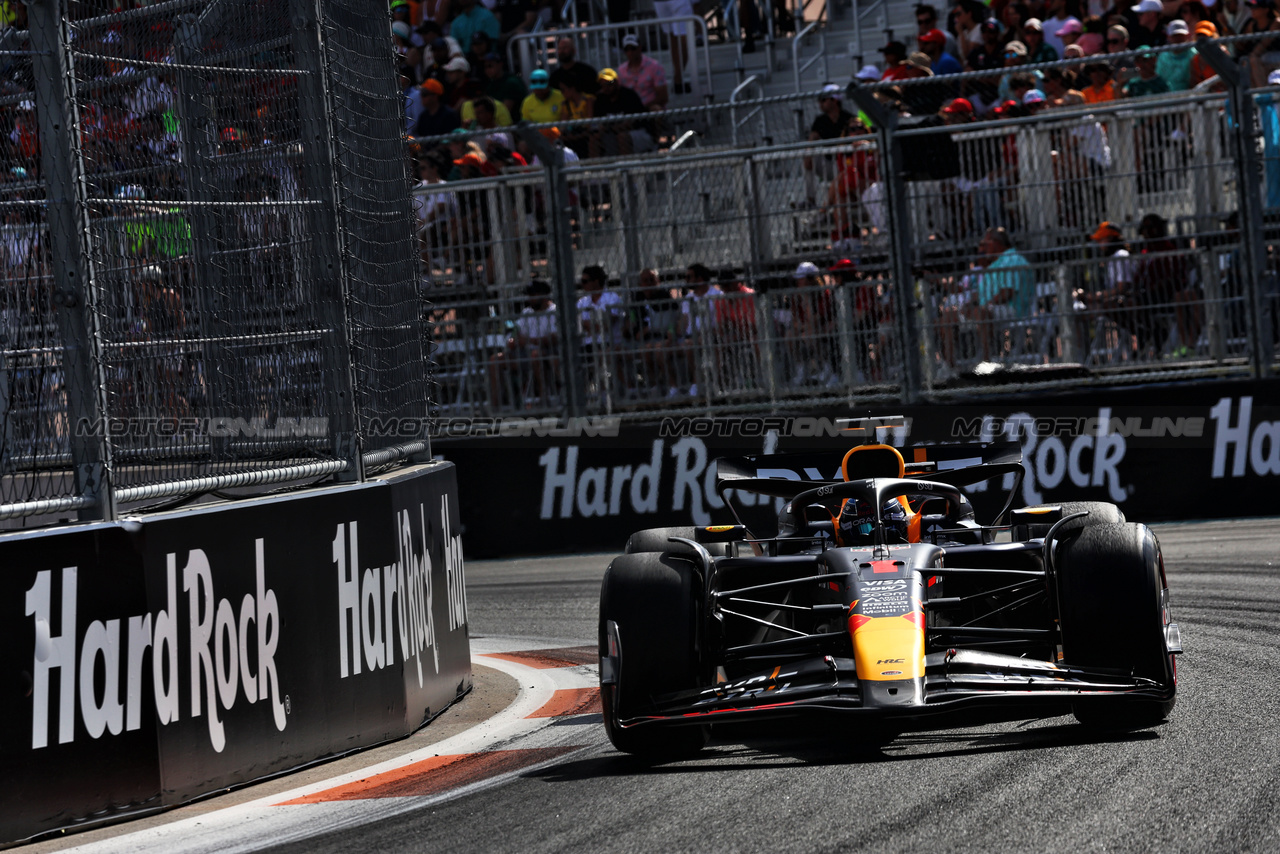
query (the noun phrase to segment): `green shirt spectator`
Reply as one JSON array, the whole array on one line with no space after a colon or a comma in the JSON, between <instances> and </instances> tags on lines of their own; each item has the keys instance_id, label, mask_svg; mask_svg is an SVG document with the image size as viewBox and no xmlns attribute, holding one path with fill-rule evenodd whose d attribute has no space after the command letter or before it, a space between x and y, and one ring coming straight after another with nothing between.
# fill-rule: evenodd
<instances>
[{"instance_id":1,"label":"green shirt spectator","mask_svg":"<svg viewBox=\"0 0 1280 854\"><path fill-rule=\"evenodd\" d=\"M500 34L500 26L498 20L487 8L473 0L462 0L460 14L450 22L450 35L457 40L464 54L469 53L471 49L471 37L473 33L483 30L495 43Z\"/></svg>"},{"instance_id":2,"label":"green shirt spectator","mask_svg":"<svg viewBox=\"0 0 1280 854\"><path fill-rule=\"evenodd\" d=\"M1014 293L1008 302L1015 316L1024 317L1029 315L1036 295L1036 288L1033 271L1028 261L1010 246L1002 252L986 269L981 276L978 285L977 293L979 304L986 307L1001 291L1008 289Z\"/></svg>"}]
</instances>

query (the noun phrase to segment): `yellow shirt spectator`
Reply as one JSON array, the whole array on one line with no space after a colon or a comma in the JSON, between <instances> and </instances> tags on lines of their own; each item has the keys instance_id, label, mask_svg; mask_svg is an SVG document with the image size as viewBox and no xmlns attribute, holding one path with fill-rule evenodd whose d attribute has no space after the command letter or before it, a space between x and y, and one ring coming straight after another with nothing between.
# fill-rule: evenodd
<instances>
[{"instance_id":1,"label":"yellow shirt spectator","mask_svg":"<svg viewBox=\"0 0 1280 854\"><path fill-rule=\"evenodd\" d=\"M560 91L556 89L549 89L550 95L545 99L540 99L536 93L528 95L522 103L521 114L522 118L532 123L551 123L563 120L566 112L564 108L565 99Z\"/></svg>"},{"instance_id":2,"label":"yellow shirt spectator","mask_svg":"<svg viewBox=\"0 0 1280 854\"><path fill-rule=\"evenodd\" d=\"M495 101L495 121L498 126L508 126L514 123L506 105L500 101ZM462 104L460 116L463 127L469 127L475 118L474 100L468 100Z\"/></svg>"}]
</instances>

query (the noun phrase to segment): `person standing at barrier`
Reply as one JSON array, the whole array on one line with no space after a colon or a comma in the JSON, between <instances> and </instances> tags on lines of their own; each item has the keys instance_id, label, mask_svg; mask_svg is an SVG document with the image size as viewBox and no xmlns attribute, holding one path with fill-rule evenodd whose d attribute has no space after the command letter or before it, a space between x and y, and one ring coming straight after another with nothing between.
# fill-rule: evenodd
<instances>
[{"instance_id":1,"label":"person standing at barrier","mask_svg":"<svg viewBox=\"0 0 1280 854\"><path fill-rule=\"evenodd\" d=\"M1028 261L1013 246L1007 231L1002 228L990 228L979 245L980 262L985 268L977 282L976 299L969 305L969 316L978 326L984 361L989 361L993 353L1003 352L1004 344L1005 324L1030 316L1036 296L1034 273Z\"/></svg>"},{"instance_id":2,"label":"person standing at barrier","mask_svg":"<svg viewBox=\"0 0 1280 854\"><path fill-rule=\"evenodd\" d=\"M640 358L643 371L641 389L651 395L678 396L672 350L678 335L681 314L679 302L673 297L671 287L663 287L658 269L647 268L640 273L638 287L633 304L633 313L628 326L628 336L640 351Z\"/></svg>"},{"instance_id":3,"label":"person standing at barrier","mask_svg":"<svg viewBox=\"0 0 1280 854\"><path fill-rule=\"evenodd\" d=\"M590 265L583 269L580 280L583 293L577 303L581 333L580 366L586 369L589 383L601 397L611 393L617 375L616 352L623 315L623 300L616 291L606 290L607 274L601 265Z\"/></svg>"},{"instance_id":4,"label":"person standing at barrier","mask_svg":"<svg viewBox=\"0 0 1280 854\"><path fill-rule=\"evenodd\" d=\"M1176 19L1169 24L1166 32L1169 45L1187 45L1181 49L1162 52L1157 56L1156 73L1167 84L1167 91L1174 92L1184 91L1191 88L1191 63L1197 52L1188 44L1191 38L1191 32L1186 22Z\"/></svg>"},{"instance_id":5,"label":"person standing at barrier","mask_svg":"<svg viewBox=\"0 0 1280 854\"><path fill-rule=\"evenodd\" d=\"M577 48L572 38L563 37L558 40L556 49L557 66L550 76L550 83L552 87L563 92L565 83L570 84L578 91L586 95L594 96L598 91L598 71L592 66L577 59Z\"/></svg>"},{"instance_id":6,"label":"person standing at barrier","mask_svg":"<svg viewBox=\"0 0 1280 854\"><path fill-rule=\"evenodd\" d=\"M1168 235L1168 224L1160 214L1148 213L1139 224L1141 250L1135 265L1133 285L1136 314L1134 329L1140 356L1147 354L1158 357L1163 353L1173 330L1178 332L1178 347L1169 354L1175 357L1189 356L1196 347L1202 323L1203 292L1193 261Z\"/></svg>"},{"instance_id":7,"label":"person standing at barrier","mask_svg":"<svg viewBox=\"0 0 1280 854\"><path fill-rule=\"evenodd\" d=\"M714 361L713 347L716 339L715 320L715 308L711 302L722 295L721 289L712 282L713 275L710 269L701 263L693 263L685 270L686 293L681 302L678 339L689 384L687 393L691 398L699 395L699 378L705 375L702 369L705 362Z\"/></svg>"},{"instance_id":8,"label":"person standing at barrier","mask_svg":"<svg viewBox=\"0 0 1280 854\"><path fill-rule=\"evenodd\" d=\"M714 302L715 324L722 347L717 362L720 389L728 391L735 390L741 391L761 388L758 374L759 358L756 341L756 315L755 292L730 268L722 268L717 275L717 284L722 296Z\"/></svg>"},{"instance_id":9,"label":"person standing at barrier","mask_svg":"<svg viewBox=\"0 0 1280 854\"><path fill-rule=\"evenodd\" d=\"M788 299L791 316L790 328L785 332L792 358L791 383L796 386L815 383L824 386L837 385L839 378L838 344L835 339L836 311L834 294L826 283L821 269L814 263L806 261L798 265L793 274L794 288Z\"/></svg>"},{"instance_id":10,"label":"person standing at barrier","mask_svg":"<svg viewBox=\"0 0 1280 854\"><path fill-rule=\"evenodd\" d=\"M559 375L559 335L555 305L550 284L543 279L535 279L524 289L527 303L512 325L506 348L489 359L490 406L498 410L505 406L506 391L514 391L517 403L522 400L525 410L552 405L553 401L548 395L548 376L554 382ZM513 371L516 379L516 389L510 389ZM534 396L527 395L531 379Z\"/></svg>"},{"instance_id":11,"label":"person standing at barrier","mask_svg":"<svg viewBox=\"0 0 1280 854\"><path fill-rule=\"evenodd\" d=\"M861 206L862 195L878 178L877 153L870 135L870 129L858 117L850 116L841 135L851 141L851 147L837 155L838 172L830 185L823 212L831 215L832 225L831 237L833 250L837 253L855 255L861 252L863 229L866 218Z\"/></svg>"}]
</instances>

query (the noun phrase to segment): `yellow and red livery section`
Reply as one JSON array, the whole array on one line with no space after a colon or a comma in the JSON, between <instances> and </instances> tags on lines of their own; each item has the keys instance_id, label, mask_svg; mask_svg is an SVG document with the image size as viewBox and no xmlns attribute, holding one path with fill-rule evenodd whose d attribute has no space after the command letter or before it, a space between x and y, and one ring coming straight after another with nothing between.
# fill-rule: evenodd
<instances>
[{"instance_id":1,"label":"yellow and red livery section","mask_svg":"<svg viewBox=\"0 0 1280 854\"><path fill-rule=\"evenodd\" d=\"M874 560L869 562L871 578L855 581L858 597L852 604L848 623L858 680L886 681L922 678L925 674L925 624L919 578L913 573L903 575L901 562L889 560Z\"/></svg>"}]
</instances>

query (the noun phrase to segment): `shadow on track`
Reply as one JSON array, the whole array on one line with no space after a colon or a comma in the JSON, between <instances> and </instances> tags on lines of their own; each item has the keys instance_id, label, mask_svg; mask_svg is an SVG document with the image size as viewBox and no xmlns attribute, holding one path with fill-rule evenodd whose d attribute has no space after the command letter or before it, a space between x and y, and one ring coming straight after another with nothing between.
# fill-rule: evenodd
<instances>
[{"instance_id":1,"label":"shadow on track","mask_svg":"<svg viewBox=\"0 0 1280 854\"><path fill-rule=\"evenodd\" d=\"M882 734L860 742L772 736L737 733L737 739L714 739L706 750L689 759L658 764L615 752L560 764L523 775L555 783L655 774L676 775L769 768L795 768L912 761L1051 749L1091 744L1116 744L1149 741L1160 738L1157 731L1104 732L1072 722L1010 732L916 732L899 735Z\"/></svg>"}]
</instances>

